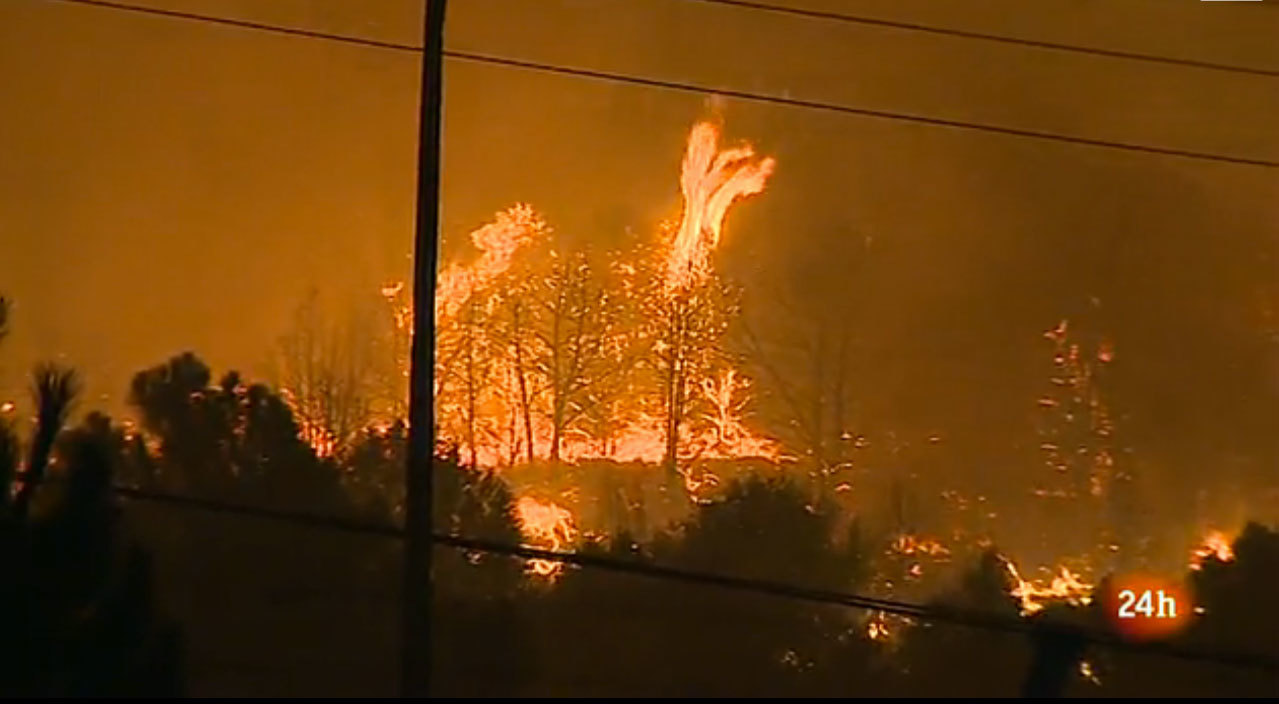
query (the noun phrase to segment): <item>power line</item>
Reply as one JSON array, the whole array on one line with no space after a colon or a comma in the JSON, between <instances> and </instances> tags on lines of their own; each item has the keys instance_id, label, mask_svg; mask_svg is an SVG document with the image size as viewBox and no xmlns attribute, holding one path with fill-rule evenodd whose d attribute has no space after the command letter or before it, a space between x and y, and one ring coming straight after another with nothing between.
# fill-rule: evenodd
<instances>
[{"instance_id":1,"label":"power line","mask_svg":"<svg viewBox=\"0 0 1279 704\"><path fill-rule=\"evenodd\" d=\"M446 50L442 53L447 58L484 64L704 95L716 95L754 102L940 127L1146 154L1268 168L1279 168L1279 161L1100 139L875 109L740 90L537 62L462 51ZM209 16L200 14L139 7L106 0L47 0L53 2L84 5L250 29L406 52L421 52L420 47Z\"/></svg>"},{"instance_id":2,"label":"power line","mask_svg":"<svg viewBox=\"0 0 1279 704\"><path fill-rule=\"evenodd\" d=\"M302 29L183 11L137 6L110 0L44 0L50 2L90 6L106 9L213 24L326 41L331 41L372 48L416 53L422 50L420 46Z\"/></svg>"},{"instance_id":3,"label":"power line","mask_svg":"<svg viewBox=\"0 0 1279 704\"><path fill-rule=\"evenodd\" d=\"M561 552L433 533L431 541L452 547L606 569L652 577L736 589L808 601L875 610L910 617L1013 632L1043 632L1045 626L937 606L925 606L800 587L787 584L700 573L643 563L630 563L601 556ZM733 90L463 52L444 51L450 58L645 86L732 97L749 100L881 118L1116 149L1268 167L1279 166L1277 162L1147 146L868 109ZM158 494L120 486L116 491L124 497L177 504L216 512L288 521L304 525L403 539L404 531L396 527L347 521L333 517L284 513L182 496ZM54 0L54 1L196 21L391 50L418 52L420 47L177 11L145 8L104 0ZM1107 635L1087 634L1073 629L1068 633L1094 643L1204 661L1275 668L1276 662L1257 656L1191 652L1169 646L1151 645L1134 646ZM751 3L758 9L782 9Z\"/></svg>"},{"instance_id":4,"label":"power line","mask_svg":"<svg viewBox=\"0 0 1279 704\"><path fill-rule=\"evenodd\" d=\"M782 6L748 0L686 0L694 2L803 17L811 19L889 28L912 32L1007 44L1025 47L1208 70L1279 78L1279 70L1261 68L1190 59L1037 40L893 20L802 8ZM110 0L49 0L55 2L65 2L214 23L304 37L336 41L376 48L404 51L421 51L421 46L320 32L173 10L140 7Z\"/></svg>"},{"instance_id":5,"label":"power line","mask_svg":"<svg viewBox=\"0 0 1279 704\"><path fill-rule=\"evenodd\" d=\"M750 0L685 0L693 2L802 17L810 19L888 28L912 32L984 41L1055 51L1224 72L1279 78L1279 70L1252 67L1198 60L1029 39L899 21L803 8L782 6Z\"/></svg>"},{"instance_id":6,"label":"power line","mask_svg":"<svg viewBox=\"0 0 1279 704\"><path fill-rule=\"evenodd\" d=\"M1264 656L1246 653L1226 653L1195 650L1164 643L1131 643L1111 634L1069 625L1006 618L995 614L934 604L923 605L756 579L712 574L588 553L571 553L433 532L430 539L433 543L457 549L553 562L632 575L647 578L720 588L805 602L877 611L904 617L1006 633L1069 638L1113 649L1160 655L1184 660L1279 672L1279 662ZM270 520L353 533L400 539L405 538L403 529L390 525L345 520L333 517L230 504L175 494L146 491L131 487L117 486L115 492L130 499L168 504L212 512Z\"/></svg>"},{"instance_id":7,"label":"power line","mask_svg":"<svg viewBox=\"0 0 1279 704\"><path fill-rule=\"evenodd\" d=\"M444 50L445 57L489 64L657 88L734 98L758 102L941 127L959 129L1141 153L1279 169L1279 161L1121 142L1032 130L850 106L759 93L594 70L583 69L459 51Z\"/></svg>"},{"instance_id":8,"label":"power line","mask_svg":"<svg viewBox=\"0 0 1279 704\"><path fill-rule=\"evenodd\" d=\"M121 485L111 487L116 495L131 499L178 506L211 512L291 523L309 527L326 529L342 532L399 539L404 538L404 530L398 526L345 519L332 516L299 512L287 512L246 505L230 503L178 494L152 491Z\"/></svg>"}]
</instances>

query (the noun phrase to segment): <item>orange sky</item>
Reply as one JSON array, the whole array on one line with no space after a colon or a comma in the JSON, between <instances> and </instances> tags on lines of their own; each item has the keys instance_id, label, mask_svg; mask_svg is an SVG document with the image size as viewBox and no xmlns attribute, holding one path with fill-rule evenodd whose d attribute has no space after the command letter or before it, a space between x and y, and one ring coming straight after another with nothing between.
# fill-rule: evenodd
<instances>
[{"instance_id":1,"label":"orange sky","mask_svg":"<svg viewBox=\"0 0 1279 704\"><path fill-rule=\"evenodd\" d=\"M292 309L313 284L341 299L407 273L412 221L417 62L411 55L37 0L4 0L0 16L0 290L18 302L13 334L0 352L0 388L20 395L23 373L35 359L58 355L84 369L96 402L117 408L131 373L188 348L223 368L260 372ZM1192 434L1223 414L1244 431L1203 430L1204 447L1279 420L1275 388L1244 399L1243 392L1267 388L1246 356L1250 285L1279 279L1272 253L1279 238L1279 181L1274 171L1115 152L726 100L721 110L729 137L747 137L779 162L767 193L740 206L730 221L721 264L745 281L803 248L843 246L829 239L846 227L873 238L882 253L865 280L859 324L874 332L875 375L865 380L868 411L908 428L945 428L966 439L971 456L985 456L1001 439L984 430L1014 418L1043 379L1039 332L1102 294L1106 320L1122 329L1119 356L1141 360L1132 386L1146 401L1150 433ZM761 14L676 0L463 0L451 3L447 44L454 49L598 68L883 109L1279 160L1279 79L1219 73ZM687 128L708 109L700 97L449 61L445 88L445 248L516 200L534 203L567 238L608 239L630 227L643 232L678 207L678 165ZM1023 0L806 0L805 6L1022 37L1279 69L1279 15L1274 2L1237 4L1168 0L1037 0L1032 14ZM417 42L420 7L406 0L133 0L149 5L401 42Z\"/></svg>"}]
</instances>

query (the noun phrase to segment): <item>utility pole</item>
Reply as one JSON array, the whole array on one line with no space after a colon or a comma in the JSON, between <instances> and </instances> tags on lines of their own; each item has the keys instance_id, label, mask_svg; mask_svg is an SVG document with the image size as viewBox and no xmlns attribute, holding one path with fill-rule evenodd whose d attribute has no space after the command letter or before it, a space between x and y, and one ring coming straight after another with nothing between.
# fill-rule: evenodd
<instances>
[{"instance_id":1,"label":"utility pole","mask_svg":"<svg viewBox=\"0 0 1279 704\"><path fill-rule=\"evenodd\" d=\"M442 45L446 0L425 0L419 126L417 214L414 244L413 329L409 399L409 443L406 473L406 511L402 595L402 651L401 694L406 697L429 697L432 654L431 640L433 495L432 488L435 431L433 413L435 321L434 316L440 204L440 152L442 85Z\"/></svg>"},{"instance_id":2,"label":"utility pole","mask_svg":"<svg viewBox=\"0 0 1279 704\"><path fill-rule=\"evenodd\" d=\"M1084 655L1086 642L1080 635L1068 632L1051 633L1041 627L1039 631L1031 634L1034 653L1027 676L1023 683L1021 694L1022 698L1062 698Z\"/></svg>"}]
</instances>

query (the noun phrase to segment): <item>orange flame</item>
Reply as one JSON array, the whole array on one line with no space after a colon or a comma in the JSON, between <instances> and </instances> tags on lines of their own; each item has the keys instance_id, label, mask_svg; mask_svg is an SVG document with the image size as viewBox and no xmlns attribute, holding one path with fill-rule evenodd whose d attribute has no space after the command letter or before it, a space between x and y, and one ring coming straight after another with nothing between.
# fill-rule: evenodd
<instances>
[{"instance_id":1,"label":"orange flame","mask_svg":"<svg viewBox=\"0 0 1279 704\"><path fill-rule=\"evenodd\" d=\"M681 183L684 205L681 223L672 243L668 261L667 284L669 290L693 283L706 276L711 252L718 246L724 219L730 206L740 198L762 192L775 164L773 158L759 158L751 145L745 144L720 151L719 146L719 129L713 123L701 122L694 126L689 136L682 166Z\"/></svg>"},{"instance_id":2,"label":"orange flame","mask_svg":"<svg viewBox=\"0 0 1279 704\"><path fill-rule=\"evenodd\" d=\"M1194 548L1191 556L1190 569L1198 571L1202 569L1203 563L1210 559L1224 563L1233 561L1235 557L1231 540L1227 534L1218 530L1210 530L1202 538L1199 545Z\"/></svg>"},{"instance_id":3,"label":"orange flame","mask_svg":"<svg viewBox=\"0 0 1279 704\"><path fill-rule=\"evenodd\" d=\"M578 536L572 513L568 510L552 502L544 502L530 496L523 496L516 502L516 509L525 534L536 546L555 551L565 551L571 548ZM558 562L536 559L529 561L529 571L535 575L552 579L560 573L563 565Z\"/></svg>"},{"instance_id":4,"label":"orange flame","mask_svg":"<svg viewBox=\"0 0 1279 704\"><path fill-rule=\"evenodd\" d=\"M721 370L716 376L702 380L702 392L710 407L706 417L710 428L695 440L706 449L702 456L716 458L757 457L777 460L780 455L780 449L776 443L756 435L743 424L743 417L748 399L749 383L734 369Z\"/></svg>"},{"instance_id":5,"label":"orange flame","mask_svg":"<svg viewBox=\"0 0 1279 704\"><path fill-rule=\"evenodd\" d=\"M888 640L891 636L889 629L882 615L878 614L867 622L867 636L872 640L880 641L884 640Z\"/></svg>"},{"instance_id":6,"label":"orange flame","mask_svg":"<svg viewBox=\"0 0 1279 704\"><path fill-rule=\"evenodd\" d=\"M298 427L298 438L310 446L317 457L322 459L332 457L337 449L338 439L320 423L312 420L311 414L307 413L298 402L296 395L289 388L281 389L281 398L291 410Z\"/></svg>"},{"instance_id":7,"label":"orange flame","mask_svg":"<svg viewBox=\"0 0 1279 704\"><path fill-rule=\"evenodd\" d=\"M891 547L892 551L905 556L926 555L935 558L942 559L950 557L951 551L939 541L933 538L921 537L909 534L901 534L894 541Z\"/></svg>"},{"instance_id":8,"label":"orange flame","mask_svg":"<svg viewBox=\"0 0 1279 704\"><path fill-rule=\"evenodd\" d=\"M399 331L412 331L412 307L402 302L405 286L403 281L384 284L381 288L380 292L383 297L391 306L391 310L395 327Z\"/></svg>"},{"instance_id":9,"label":"orange flame","mask_svg":"<svg viewBox=\"0 0 1279 704\"><path fill-rule=\"evenodd\" d=\"M479 367L487 378L477 398L473 390L454 389L453 397L436 396L443 435L467 428L460 440L482 465L499 466L532 456L549 456L555 433L545 393L536 390L550 388L549 369L528 361L529 350L548 344L544 339L531 341L520 350L509 341L480 340L487 333L480 323L476 342L466 342L486 355ZM665 254L666 286L711 275L709 257L720 238L726 210L739 198L760 192L773 167L773 160L758 158L748 144L720 151L718 127L702 121L690 133L681 176L684 199L684 216L672 242ZM736 369L725 369L705 378L692 380L698 411L681 433L679 453L682 458L721 459L745 457L778 458L781 452L775 443L754 434L743 421L750 385ZM471 297L488 290L514 263L518 252L550 229L528 205L520 205L497 215L496 221L472 233L472 241L484 253L475 263L450 265L440 276L437 295L437 319L453 317ZM659 463L665 455L665 421L643 401L643 392L631 389L610 409L610 431L598 438L578 427L560 427L558 458L569 462L598 458ZM401 285L387 285L381 292L392 306L397 327L408 325L412 308L403 301ZM622 278L617 296L629 297L647 295L631 283L639 269L624 263L615 266ZM647 334L632 330L609 333L615 338L599 343L608 349L624 349L630 336ZM437 392L444 390L443 374L437 376Z\"/></svg>"},{"instance_id":10,"label":"orange flame","mask_svg":"<svg viewBox=\"0 0 1279 704\"><path fill-rule=\"evenodd\" d=\"M552 229L531 205L517 203L468 235L480 256L442 267L437 281L435 317L439 326L435 405L440 437L457 443L467 459L482 467L507 467L552 456L552 447L563 463L599 459L656 465L665 459L667 423L651 399L644 375L579 367L566 371L547 361L548 347L562 342L539 328L537 298L526 303L516 296L541 296L547 284L562 285L540 269L546 263L534 257L524 279L537 279L536 285L507 287L526 252L543 243ZM681 169L682 218L659 231L658 274L639 282L646 267L637 265L647 254L622 255L612 266L616 288L601 292L609 301L643 301L654 286L667 295L712 277L711 256L720 241L727 211L738 199L762 192L775 160L758 156L748 143L721 149L719 127L700 121L690 130ZM781 449L775 442L755 434L746 423L751 384L738 370L722 364L688 379L688 417L682 420L677 451L686 488L693 497L717 486L719 477L692 460L749 458L780 459ZM578 535L570 510L531 496L521 496L517 507L525 535L537 544L557 549L568 548ZM389 308L395 369L404 380L409 376L408 342L412 334L414 309L406 284L393 281L379 289ZM617 374L608 381L622 387L568 401L577 416L566 423L551 391L554 374ZM621 357L628 348L642 348L651 330L602 326L590 349ZM338 443L299 415L299 436L321 456L330 456ZM402 401L386 402L368 432L384 435L403 412ZM533 560L529 571L552 578L559 570L559 565ZM584 419L582 407L594 414Z\"/></svg>"},{"instance_id":11,"label":"orange flame","mask_svg":"<svg viewBox=\"0 0 1279 704\"><path fill-rule=\"evenodd\" d=\"M1074 606L1091 604L1094 585L1084 582L1079 574L1064 566L1059 566L1057 574L1046 584L1040 581L1028 580L1023 578L1013 562L1007 558L1002 559L1015 583L1010 594L1020 602L1022 616L1029 616L1046 608L1047 602L1062 601Z\"/></svg>"},{"instance_id":12,"label":"orange flame","mask_svg":"<svg viewBox=\"0 0 1279 704\"><path fill-rule=\"evenodd\" d=\"M436 322L454 316L460 307L477 291L483 288L509 269L516 253L521 249L549 231L543 219L529 204L518 204L497 214L496 219L471 233L471 239L475 247L482 252L481 258L469 265L453 264L440 273L437 284L436 305Z\"/></svg>"},{"instance_id":13,"label":"orange flame","mask_svg":"<svg viewBox=\"0 0 1279 704\"><path fill-rule=\"evenodd\" d=\"M1102 682L1097 673L1095 668L1089 660L1081 660L1078 665L1078 669L1080 676L1095 685L1101 686Z\"/></svg>"}]
</instances>

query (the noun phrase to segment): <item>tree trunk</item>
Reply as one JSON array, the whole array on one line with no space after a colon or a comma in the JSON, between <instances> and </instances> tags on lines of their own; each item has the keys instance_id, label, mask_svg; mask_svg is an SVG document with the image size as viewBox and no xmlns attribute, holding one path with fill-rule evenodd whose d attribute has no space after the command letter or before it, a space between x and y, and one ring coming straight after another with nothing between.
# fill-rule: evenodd
<instances>
[{"instance_id":1,"label":"tree trunk","mask_svg":"<svg viewBox=\"0 0 1279 704\"><path fill-rule=\"evenodd\" d=\"M527 457L529 464L534 462L535 450L531 425L531 417L530 402L524 369L522 340L520 322L520 314L521 306L517 300L513 311L514 323L514 346L516 369L524 427Z\"/></svg>"},{"instance_id":2,"label":"tree trunk","mask_svg":"<svg viewBox=\"0 0 1279 704\"><path fill-rule=\"evenodd\" d=\"M672 303L672 314L667 380L665 392L666 401L664 467L671 474L677 472L677 459L680 425L683 413L683 387L686 381L686 372L685 327L687 310L683 301Z\"/></svg>"},{"instance_id":3,"label":"tree trunk","mask_svg":"<svg viewBox=\"0 0 1279 704\"><path fill-rule=\"evenodd\" d=\"M474 344L473 307L470 307L465 323L467 332L465 337L466 365L467 425L467 440L469 448L471 469L478 468L478 459L475 424L476 416L476 399L477 395L474 358Z\"/></svg>"},{"instance_id":4,"label":"tree trunk","mask_svg":"<svg viewBox=\"0 0 1279 704\"><path fill-rule=\"evenodd\" d=\"M562 287L558 295L552 323L551 377L552 403L552 436L549 454L552 463L558 463L560 456L561 429L564 388L564 374L561 364L563 340L561 338L562 319L564 314L565 298Z\"/></svg>"}]
</instances>

